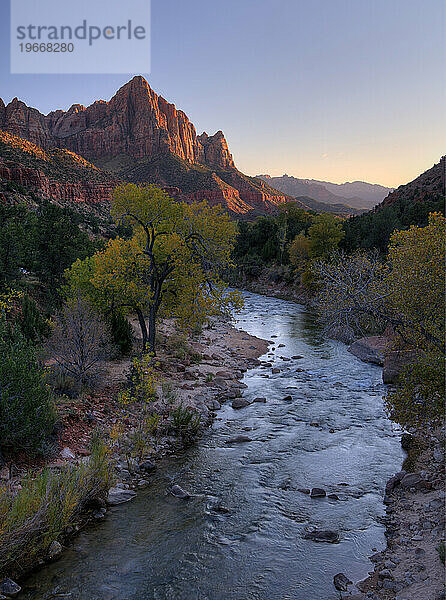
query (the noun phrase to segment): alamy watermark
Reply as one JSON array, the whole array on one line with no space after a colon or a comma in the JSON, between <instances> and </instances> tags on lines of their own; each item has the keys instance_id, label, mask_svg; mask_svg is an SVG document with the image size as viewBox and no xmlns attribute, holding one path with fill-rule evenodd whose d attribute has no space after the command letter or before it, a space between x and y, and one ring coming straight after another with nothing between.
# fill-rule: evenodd
<instances>
[{"instance_id":1,"label":"alamy watermark","mask_svg":"<svg viewBox=\"0 0 446 600\"><path fill-rule=\"evenodd\" d=\"M148 73L150 69L150 0L105 0L78 0L74 3L63 0L11 0L11 73Z\"/></svg>"}]
</instances>

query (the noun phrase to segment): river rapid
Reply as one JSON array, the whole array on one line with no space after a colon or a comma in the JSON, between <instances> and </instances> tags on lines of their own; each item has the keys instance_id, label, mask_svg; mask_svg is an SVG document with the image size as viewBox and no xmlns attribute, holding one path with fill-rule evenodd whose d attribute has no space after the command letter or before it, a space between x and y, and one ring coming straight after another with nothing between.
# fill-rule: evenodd
<instances>
[{"instance_id":1,"label":"river rapid","mask_svg":"<svg viewBox=\"0 0 446 600\"><path fill-rule=\"evenodd\" d=\"M161 462L150 486L129 503L111 509L105 522L82 533L58 561L31 577L26 584L25 598L32 600L63 598L74 600L333 600L339 597L333 586L333 576L342 570L353 580L363 579L372 568L367 556L385 546L384 528L379 521L384 514L382 499L386 480L400 468L403 457L398 429L384 415L382 396L385 390L380 368L362 362L347 351L346 345L324 338L311 311L293 303L246 292L246 306L235 320L236 326L256 336L275 342L262 360L272 362L247 371L244 394L247 398L266 397L267 403L255 403L236 412L227 402L197 446ZM319 543L304 539L306 529L321 528L340 532L339 544ZM167 494L172 483L177 483L194 495L187 502ZM310 498L298 489L320 487L340 498ZM242 433L253 440L242 444L226 444L228 439ZM273 375L273 366L282 369ZM222 514L218 507L229 509Z\"/></svg>"}]
</instances>

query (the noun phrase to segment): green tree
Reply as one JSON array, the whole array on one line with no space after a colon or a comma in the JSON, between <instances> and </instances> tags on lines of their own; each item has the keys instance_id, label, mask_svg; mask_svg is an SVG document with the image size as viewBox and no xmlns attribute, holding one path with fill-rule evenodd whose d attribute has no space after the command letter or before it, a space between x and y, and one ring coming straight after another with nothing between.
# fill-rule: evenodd
<instances>
[{"instance_id":1,"label":"green tree","mask_svg":"<svg viewBox=\"0 0 446 600\"><path fill-rule=\"evenodd\" d=\"M310 256L314 258L327 258L332 252L338 248L339 243L345 235L342 227L342 223L334 216L330 214L321 214L314 217L313 222L308 231L309 237Z\"/></svg>"},{"instance_id":2,"label":"green tree","mask_svg":"<svg viewBox=\"0 0 446 600\"><path fill-rule=\"evenodd\" d=\"M15 450L24 450L41 453L47 451L49 447L49 440L55 421L55 414L52 396L45 382L44 373L37 360L34 349L26 340L17 328L12 327L2 315L0 319L0 354L2 358L0 362L0 439L3 447L9 447Z\"/></svg>"},{"instance_id":3,"label":"green tree","mask_svg":"<svg viewBox=\"0 0 446 600\"><path fill-rule=\"evenodd\" d=\"M49 203L44 203L29 217L28 238L25 263L26 268L33 272L48 286L50 294L54 295L55 291L61 284L64 271L78 258L84 259L95 251L95 245L79 227L80 217L73 212Z\"/></svg>"},{"instance_id":4,"label":"green tree","mask_svg":"<svg viewBox=\"0 0 446 600\"><path fill-rule=\"evenodd\" d=\"M302 233L298 234L291 243L288 249L290 264L295 268L301 270L305 268L310 256L310 242L309 238Z\"/></svg>"},{"instance_id":5,"label":"green tree","mask_svg":"<svg viewBox=\"0 0 446 600\"><path fill-rule=\"evenodd\" d=\"M388 267L385 280L386 304L396 328L405 343L414 348L420 348L427 351L445 352L444 334L445 330L444 278L445 266L445 247L446 219L439 213L432 213L429 217L429 224L425 227L413 226L406 230L394 232L391 237L387 261Z\"/></svg>"},{"instance_id":6,"label":"green tree","mask_svg":"<svg viewBox=\"0 0 446 600\"><path fill-rule=\"evenodd\" d=\"M33 343L41 342L49 332L49 327L47 322L42 315L35 301L27 293L23 296L19 313L17 317L17 321L24 336Z\"/></svg>"},{"instance_id":7,"label":"green tree","mask_svg":"<svg viewBox=\"0 0 446 600\"><path fill-rule=\"evenodd\" d=\"M23 257L25 234L24 221L26 217L26 211L23 207L0 204L0 288L5 288L16 280L20 278L20 269L23 263Z\"/></svg>"}]
</instances>

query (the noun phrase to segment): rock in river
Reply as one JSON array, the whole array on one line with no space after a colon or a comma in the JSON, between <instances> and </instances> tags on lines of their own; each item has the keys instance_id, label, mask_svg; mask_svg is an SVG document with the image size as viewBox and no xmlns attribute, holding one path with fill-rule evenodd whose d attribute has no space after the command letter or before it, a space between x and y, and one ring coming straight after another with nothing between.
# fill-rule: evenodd
<instances>
[{"instance_id":1,"label":"rock in river","mask_svg":"<svg viewBox=\"0 0 446 600\"><path fill-rule=\"evenodd\" d=\"M108 499L108 504L112 506L118 505L126 502L131 500L136 496L136 492L132 490L125 489L114 487L109 490Z\"/></svg>"},{"instance_id":2,"label":"rock in river","mask_svg":"<svg viewBox=\"0 0 446 600\"><path fill-rule=\"evenodd\" d=\"M176 497L182 499L187 499L191 497L189 493L179 486L180 485L174 484L176 485L173 485L170 491L171 494Z\"/></svg>"},{"instance_id":3,"label":"rock in river","mask_svg":"<svg viewBox=\"0 0 446 600\"><path fill-rule=\"evenodd\" d=\"M250 403L246 398L240 397L239 398L235 398L232 403L232 408L235 409L240 409L249 406Z\"/></svg>"},{"instance_id":4,"label":"rock in river","mask_svg":"<svg viewBox=\"0 0 446 600\"><path fill-rule=\"evenodd\" d=\"M335 588L339 591L347 591L349 585L353 584L352 583L343 573L339 573L334 576L333 581Z\"/></svg>"},{"instance_id":5,"label":"rock in river","mask_svg":"<svg viewBox=\"0 0 446 600\"><path fill-rule=\"evenodd\" d=\"M339 542L339 533L329 530L324 530L316 529L308 532L304 535L304 539L312 540L313 541L318 542L335 543Z\"/></svg>"},{"instance_id":6,"label":"rock in river","mask_svg":"<svg viewBox=\"0 0 446 600\"><path fill-rule=\"evenodd\" d=\"M147 472L152 472L156 470L156 465L151 460L147 459L146 459L140 463L139 464L140 469L141 469Z\"/></svg>"},{"instance_id":7,"label":"rock in river","mask_svg":"<svg viewBox=\"0 0 446 600\"><path fill-rule=\"evenodd\" d=\"M324 489L320 488L312 488L310 496L312 497L310 498L319 498L324 497L326 496L326 492Z\"/></svg>"},{"instance_id":8,"label":"rock in river","mask_svg":"<svg viewBox=\"0 0 446 600\"><path fill-rule=\"evenodd\" d=\"M226 444L239 443L244 443L254 441L249 436L243 435L238 435L232 437L225 441Z\"/></svg>"}]
</instances>

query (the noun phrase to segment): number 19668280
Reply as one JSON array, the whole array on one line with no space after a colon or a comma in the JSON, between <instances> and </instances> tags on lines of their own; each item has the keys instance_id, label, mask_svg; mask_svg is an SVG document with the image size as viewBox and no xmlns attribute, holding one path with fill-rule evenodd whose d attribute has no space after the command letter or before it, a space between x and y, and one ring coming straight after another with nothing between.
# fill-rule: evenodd
<instances>
[{"instance_id":1,"label":"number 19668280","mask_svg":"<svg viewBox=\"0 0 446 600\"><path fill-rule=\"evenodd\" d=\"M21 52L53 52L57 53L62 52L74 52L74 44L70 42L71 43L53 43L49 42L43 43L22 43L18 44Z\"/></svg>"}]
</instances>

